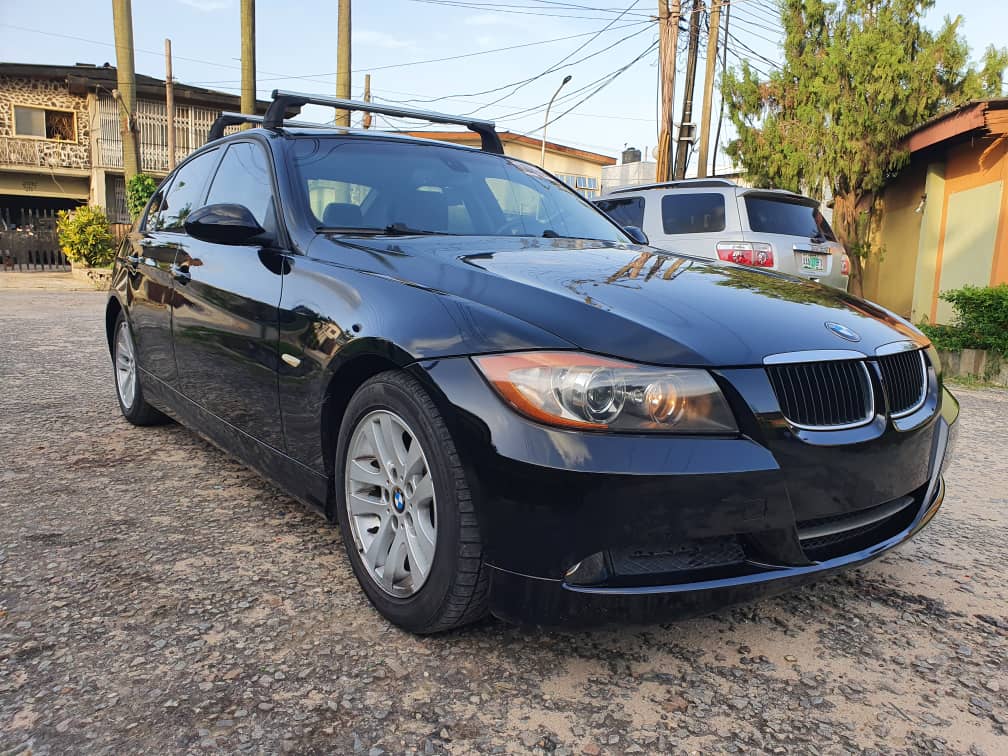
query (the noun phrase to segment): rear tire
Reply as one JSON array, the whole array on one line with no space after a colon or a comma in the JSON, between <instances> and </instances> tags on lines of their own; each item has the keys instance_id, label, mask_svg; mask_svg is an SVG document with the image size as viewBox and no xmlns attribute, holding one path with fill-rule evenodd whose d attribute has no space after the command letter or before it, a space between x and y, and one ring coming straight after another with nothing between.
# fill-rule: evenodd
<instances>
[{"instance_id":1,"label":"rear tire","mask_svg":"<svg viewBox=\"0 0 1008 756\"><path fill-rule=\"evenodd\" d=\"M165 423L168 419L165 415L145 401L139 378L139 370L136 360L136 352L129 324L123 312L119 312L113 333L112 352L114 379L119 406L124 417L132 424L138 426L147 426Z\"/></svg>"},{"instance_id":2,"label":"rear tire","mask_svg":"<svg viewBox=\"0 0 1008 756\"><path fill-rule=\"evenodd\" d=\"M452 629L479 620L487 614L489 581L482 557L482 543L465 471L448 428L426 390L415 378L392 370L369 379L351 398L340 428L334 464L338 523L353 571L369 600L387 620L413 633L426 634Z\"/></svg>"}]
</instances>

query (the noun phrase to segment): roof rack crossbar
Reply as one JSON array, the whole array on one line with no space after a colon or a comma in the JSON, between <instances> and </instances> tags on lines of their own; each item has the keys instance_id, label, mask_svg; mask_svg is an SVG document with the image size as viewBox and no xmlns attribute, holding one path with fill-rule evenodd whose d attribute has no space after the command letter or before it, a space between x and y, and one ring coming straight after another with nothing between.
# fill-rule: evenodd
<instances>
[{"instance_id":1,"label":"roof rack crossbar","mask_svg":"<svg viewBox=\"0 0 1008 756\"><path fill-rule=\"evenodd\" d=\"M461 125L478 134L481 139L481 147L483 151L498 154L504 154L503 146L495 128L495 122L417 109L302 93L279 90L273 90L272 101L262 121L263 126L268 129L274 129L283 125L283 116L292 108L299 108L307 104L332 107L338 110L361 111L397 117L414 118L435 123Z\"/></svg>"},{"instance_id":2,"label":"roof rack crossbar","mask_svg":"<svg viewBox=\"0 0 1008 756\"><path fill-rule=\"evenodd\" d=\"M207 142L213 141L222 137L226 128L230 126L246 124L262 125L265 116L224 111L215 120L208 131ZM321 124L289 120L285 120L283 124L293 126L326 128Z\"/></svg>"}]
</instances>

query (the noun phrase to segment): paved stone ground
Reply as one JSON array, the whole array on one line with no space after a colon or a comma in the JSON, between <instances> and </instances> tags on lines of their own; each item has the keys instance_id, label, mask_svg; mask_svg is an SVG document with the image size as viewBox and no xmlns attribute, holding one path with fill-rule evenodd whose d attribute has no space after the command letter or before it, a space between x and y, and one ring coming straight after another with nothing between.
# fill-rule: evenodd
<instances>
[{"instance_id":1,"label":"paved stone ground","mask_svg":"<svg viewBox=\"0 0 1008 756\"><path fill-rule=\"evenodd\" d=\"M0 753L186 751L422 753L523 752L585 753L696 752L1008 752L1008 634L1005 527L1008 521L1008 392L960 390L964 413L958 458L949 473L950 495L932 526L905 548L870 566L791 594L688 622L577 633L520 629L489 621L458 633L430 638L409 637L381 620L363 598L344 559L337 531L179 425L137 430L119 418L101 324L101 293L0 291L0 388Z\"/></svg>"}]
</instances>

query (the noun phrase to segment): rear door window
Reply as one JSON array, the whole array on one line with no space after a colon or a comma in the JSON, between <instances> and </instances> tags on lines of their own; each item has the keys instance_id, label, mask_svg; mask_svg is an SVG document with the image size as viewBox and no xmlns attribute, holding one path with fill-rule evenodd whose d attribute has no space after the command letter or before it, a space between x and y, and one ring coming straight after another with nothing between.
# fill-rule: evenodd
<instances>
[{"instance_id":1,"label":"rear door window","mask_svg":"<svg viewBox=\"0 0 1008 756\"><path fill-rule=\"evenodd\" d=\"M663 229L665 234L688 234L717 232L725 230L725 203L723 194L715 192L706 193L674 193L663 196L661 205Z\"/></svg>"},{"instance_id":2,"label":"rear door window","mask_svg":"<svg viewBox=\"0 0 1008 756\"><path fill-rule=\"evenodd\" d=\"M753 232L777 234L810 238L820 238L827 241L836 241L832 230L820 211L818 206L762 196L745 196L745 202L750 228Z\"/></svg>"},{"instance_id":3,"label":"rear door window","mask_svg":"<svg viewBox=\"0 0 1008 756\"><path fill-rule=\"evenodd\" d=\"M184 231L184 223L189 214L203 205L202 201L209 176L216 164L219 150L215 149L201 154L190 160L178 169L167 192L157 217L157 230L176 231Z\"/></svg>"},{"instance_id":4,"label":"rear door window","mask_svg":"<svg viewBox=\"0 0 1008 756\"><path fill-rule=\"evenodd\" d=\"M600 200L596 202L597 206L606 213L621 226L634 226L643 229L644 221L644 206L645 202L643 197L627 197L623 198Z\"/></svg>"}]
</instances>

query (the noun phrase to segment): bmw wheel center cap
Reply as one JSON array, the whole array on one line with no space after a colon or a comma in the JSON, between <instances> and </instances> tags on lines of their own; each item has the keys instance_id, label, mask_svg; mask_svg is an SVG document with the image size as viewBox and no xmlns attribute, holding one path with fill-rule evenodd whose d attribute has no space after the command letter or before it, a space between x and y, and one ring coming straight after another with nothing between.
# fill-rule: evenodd
<instances>
[{"instance_id":1,"label":"bmw wheel center cap","mask_svg":"<svg viewBox=\"0 0 1008 756\"><path fill-rule=\"evenodd\" d=\"M402 513L405 509L405 500L402 491L396 490L393 497L393 505L396 511L397 512Z\"/></svg>"}]
</instances>

